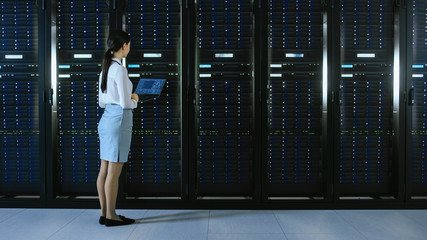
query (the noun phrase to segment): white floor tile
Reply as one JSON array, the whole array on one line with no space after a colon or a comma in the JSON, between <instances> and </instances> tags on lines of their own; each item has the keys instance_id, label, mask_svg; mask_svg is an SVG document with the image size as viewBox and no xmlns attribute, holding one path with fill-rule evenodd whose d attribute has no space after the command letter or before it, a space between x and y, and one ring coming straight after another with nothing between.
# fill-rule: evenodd
<instances>
[{"instance_id":1,"label":"white floor tile","mask_svg":"<svg viewBox=\"0 0 427 240\"><path fill-rule=\"evenodd\" d=\"M128 239L132 240L142 239L147 240L189 240L203 240L207 238L209 211L207 210L147 210L147 211L143 218L138 220L138 223L135 224L136 227Z\"/></svg>"},{"instance_id":2,"label":"white floor tile","mask_svg":"<svg viewBox=\"0 0 427 240\"><path fill-rule=\"evenodd\" d=\"M51 240L61 239L63 240L67 239L74 240L105 240L109 239L120 240L126 240L130 236L136 225L132 225L111 227L107 227L98 223L100 212L99 210L87 210L82 214L62 229L57 232L52 236L48 239ZM143 217L146 211L144 210L118 210L117 213L125 216L130 218L134 218Z\"/></svg>"},{"instance_id":3,"label":"white floor tile","mask_svg":"<svg viewBox=\"0 0 427 240\"><path fill-rule=\"evenodd\" d=\"M427 228L427 210L402 210L398 212L401 213L401 214L409 219L411 219L421 225Z\"/></svg>"},{"instance_id":4,"label":"white floor tile","mask_svg":"<svg viewBox=\"0 0 427 240\"><path fill-rule=\"evenodd\" d=\"M272 211L264 210L213 210L211 212L209 224L209 233L279 233L284 234L274 215Z\"/></svg>"},{"instance_id":5,"label":"white floor tile","mask_svg":"<svg viewBox=\"0 0 427 240\"><path fill-rule=\"evenodd\" d=\"M27 209L6 220L0 223L0 228L1 238L10 240L15 239L46 239L65 226L75 218L81 214L85 210L59 209Z\"/></svg>"},{"instance_id":6,"label":"white floor tile","mask_svg":"<svg viewBox=\"0 0 427 240\"><path fill-rule=\"evenodd\" d=\"M363 211L338 211L336 212L360 232L370 240L377 240L384 239L391 240L395 239L416 240L423 240L427 239L427 229L406 216L402 215L401 211L395 210L367 210Z\"/></svg>"},{"instance_id":7,"label":"white floor tile","mask_svg":"<svg viewBox=\"0 0 427 240\"><path fill-rule=\"evenodd\" d=\"M290 240L366 240L366 239L363 235L359 234L346 234L340 233L342 234L286 234L287 239Z\"/></svg>"},{"instance_id":8,"label":"white floor tile","mask_svg":"<svg viewBox=\"0 0 427 240\"><path fill-rule=\"evenodd\" d=\"M321 210L313 210L315 211L307 210L278 210L274 212L286 235L289 233L310 234L335 234L339 233L356 234L357 232L354 228L341 218L333 211Z\"/></svg>"},{"instance_id":9,"label":"white floor tile","mask_svg":"<svg viewBox=\"0 0 427 240\"><path fill-rule=\"evenodd\" d=\"M26 209L15 209L9 208L11 209L0 209L0 224L4 221L25 210Z\"/></svg>"},{"instance_id":10,"label":"white floor tile","mask_svg":"<svg viewBox=\"0 0 427 240\"><path fill-rule=\"evenodd\" d=\"M208 238L208 240L287 240L284 234L270 233L262 233L242 234L229 233L227 234L219 234L209 233Z\"/></svg>"}]
</instances>

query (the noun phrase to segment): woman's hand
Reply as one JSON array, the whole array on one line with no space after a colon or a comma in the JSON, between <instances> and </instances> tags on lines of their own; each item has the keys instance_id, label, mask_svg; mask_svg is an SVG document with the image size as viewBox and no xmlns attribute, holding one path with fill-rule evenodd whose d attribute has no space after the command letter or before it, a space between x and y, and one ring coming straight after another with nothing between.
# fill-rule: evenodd
<instances>
[{"instance_id":1,"label":"woman's hand","mask_svg":"<svg viewBox=\"0 0 427 240\"><path fill-rule=\"evenodd\" d=\"M136 94L134 93L131 95L131 99L135 100L135 101L139 102L139 96Z\"/></svg>"}]
</instances>

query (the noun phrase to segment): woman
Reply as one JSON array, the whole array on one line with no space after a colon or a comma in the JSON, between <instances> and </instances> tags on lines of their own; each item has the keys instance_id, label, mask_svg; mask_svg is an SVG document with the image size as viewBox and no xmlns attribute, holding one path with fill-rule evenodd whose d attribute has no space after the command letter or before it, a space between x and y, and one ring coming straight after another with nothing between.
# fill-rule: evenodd
<instances>
[{"instance_id":1,"label":"woman","mask_svg":"<svg viewBox=\"0 0 427 240\"><path fill-rule=\"evenodd\" d=\"M137 107L138 95L132 92L132 84L128 77L127 69L121 64L122 58L126 57L130 50L130 37L126 32L119 30L111 31L107 42L108 48L105 54L102 63L102 70L99 80L99 106L105 109L98 126L98 130L100 142L100 151L101 165L97 181L97 187L99 199L101 207L101 216L98 223L108 226L114 226L132 224L135 220L117 215L115 210L118 188L118 181L122 169L123 163L127 162L131 142L133 109Z\"/></svg>"}]
</instances>

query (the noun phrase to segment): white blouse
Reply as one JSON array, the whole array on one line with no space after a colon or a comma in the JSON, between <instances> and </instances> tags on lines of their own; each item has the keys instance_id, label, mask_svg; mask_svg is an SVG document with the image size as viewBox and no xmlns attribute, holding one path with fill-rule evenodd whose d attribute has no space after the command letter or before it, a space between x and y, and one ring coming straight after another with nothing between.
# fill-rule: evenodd
<instances>
[{"instance_id":1,"label":"white blouse","mask_svg":"<svg viewBox=\"0 0 427 240\"><path fill-rule=\"evenodd\" d=\"M106 104L115 104L120 106L125 109L133 109L137 107L137 101L131 99L132 90L133 86L132 83L128 77L128 72L126 68L122 65L119 59L113 58L111 64L109 68L107 80L107 87L104 93L101 89L102 75L102 71L99 78L99 85L98 89L99 95L99 106L104 109Z\"/></svg>"}]
</instances>

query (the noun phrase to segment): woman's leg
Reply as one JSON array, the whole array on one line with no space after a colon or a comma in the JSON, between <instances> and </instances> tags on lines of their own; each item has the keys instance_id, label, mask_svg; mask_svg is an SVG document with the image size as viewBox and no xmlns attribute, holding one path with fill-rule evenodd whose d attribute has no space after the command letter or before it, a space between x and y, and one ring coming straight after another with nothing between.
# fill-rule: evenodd
<instances>
[{"instance_id":1,"label":"woman's leg","mask_svg":"<svg viewBox=\"0 0 427 240\"><path fill-rule=\"evenodd\" d=\"M116 213L116 204L118 189L119 176L120 176L123 164L124 163L119 163L109 162L108 165L108 172L105 183L106 208L106 218L109 219L121 221L121 219Z\"/></svg>"},{"instance_id":2,"label":"woman's leg","mask_svg":"<svg viewBox=\"0 0 427 240\"><path fill-rule=\"evenodd\" d=\"M108 161L102 160L101 158L101 165L97 180L97 187L98 195L100 203L101 211L101 216L106 216L106 202L105 187L105 183L107 175L108 169Z\"/></svg>"}]
</instances>

